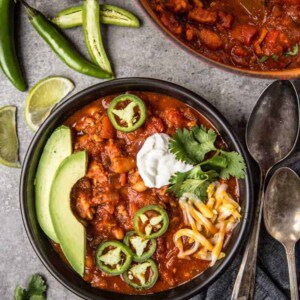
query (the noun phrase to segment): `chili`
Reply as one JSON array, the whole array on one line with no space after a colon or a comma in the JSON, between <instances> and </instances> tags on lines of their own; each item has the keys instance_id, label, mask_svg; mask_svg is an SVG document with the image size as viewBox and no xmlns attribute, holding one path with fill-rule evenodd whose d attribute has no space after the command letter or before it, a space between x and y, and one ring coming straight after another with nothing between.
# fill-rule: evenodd
<instances>
[{"instance_id":1,"label":"chili","mask_svg":"<svg viewBox=\"0 0 300 300\"><path fill-rule=\"evenodd\" d=\"M98 64L102 69L112 74L112 69L104 47L101 35L100 18L99 16L100 14L99 2L96 0L84 0L82 16L83 20L83 28L85 40L86 45L89 53L94 63Z\"/></svg>"},{"instance_id":2,"label":"chili","mask_svg":"<svg viewBox=\"0 0 300 300\"><path fill-rule=\"evenodd\" d=\"M14 20L15 0L0 0L0 18L1 22L0 31L0 66L6 76L12 83L15 87L21 91L26 91L27 87L26 83L23 77L17 56L14 38L15 37L14 28Z\"/></svg>"},{"instance_id":3,"label":"chili","mask_svg":"<svg viewBox=\"0 0 300 300\"><path fill-rule=\"evenodd\" d=\"M172 194L166 192L166 187L158 189L150 188L135 188L137 184L143 183L136 166L130 170L126 169L120 173L114 172L126 167L126 160L130 158L129 162L134 159L147 138L156 133L174 134L178 128L185 128L189 129L198 124L214 129L212 123L199 112L182 102L167 95L145 91L127 91L137 96L145 103L148 112L146 121L141 128L130 133L116 132L111 123L106 121L108 108L111 102L118 94L106 95L90 103L70 116L64 124L73 129L73 147L79 151L84 150L88 151L90 159L87 176L78 182L74 187L71 194L71 203L74 213L86 226L87 236L86 247L86 266L84 280L94 288L123 294L140 295L135 298L143 299L149 294L165 291L183 284L202 273L209 267L210 261L202 260L193 257L189 260L180 258L177 246L174 242L174 235L178 229L187 228L178 199ZM127 232L134 230L133 221L137 211L147 205L157 205L167 209L170 222L167 230L163 235L156 239L157 247L152 257L157 265L159 276L155 284L149 289L135 289L124 281L121 276L110 276L103 272L96 264L95 253L101 242L116 240L122 240ZM238 181L233 177L228 180L221 181L229 186L227 192L232 195L234 200L239 201L239 192ZM193 245L190 239L182 237L183 251L188 249ZM217 149L227 148L220 135L217 140ZM63 256L58 245L54 244L55 249ZM146 215L155 215L156 211L150 212ZM225 237L229 241L230 233ZM118 166L112 169L112 164Z\"/></svg>"},{"instance_id":4,"label":"chili","mask_svg":"<svg viewBox=\"0 0 300 300\"><path fill-rule=\"evenodd\" d=\"M162 25L174 36L194 51L210 59L224 64L246 69L264 71L294 69L300 67L300 54L299 50L300 38L300 0L237 1L233 0L224 1L220 0L209 1L197 0L147 0ZM245 6L246 2L250 4Z\"/></svg>"},{"instance_id":5,"label":"chili","mask_svg":"<svg viewBox=\"0 0 300 300\"><path fill-rule=\"evenodd\" d=\"M126 10L116 6L104 4L100 6L100 22L103 24L137 28L141 25L138 18L130 12ZM66 29L76 27L82 25L82 12L83 6L74 6L76 7L71 7L63 10L58 13L52 20L52 22L61 28Z\"/></svg>"},{"instance_id":6,"label":"chili","mask_svg":"<svg viewBox=\"0 0 300 300\"><path fill-rule=\"evenodd\" d=\"M142 237L146 238L151 239L159 237L165 233L168 228L169 224L169 218L167 213L164 209L157 205L150 205L142 208L135 214L134 219L134 227L137 234ZM154 211L155 215L152 215Z\"/></svg>"},{"instance_id":7,"label":"chili","mask_svg":"<svg viewBox=\"0 0 300 300\"><path fill-rule=\"evenodd\" d=\"M113 125L117 130L125 132L131 132L137 129L142 126L146 119L146 107L143 101L138 97L134 95L129 94L125 94L117 97L112 101L108 109L108 115ZM116 108L121 104L126 104L128 102L126 106L120 109ZM136 111L136 110L138 110L138 115ZM119 123L118 121L119 118Z\"/></svg>"},{"instance_id":8,"label":"chili","mask_svg":"<svg viewBox=\"0 0 300 300\"><path fill-rule=\"evenodd\" d=\"M157 245L157 243L155 239L147 239L143 238L138 235L133 231L129 231L124 238L123 242L129 247L130 247L133 253L133 260L137 262L143 262L145 261L152 256L156 249Z\"/></svg>"},{"instance_id":9,"label":"chili","mask_svg":"<svg viewBox=\"0 0 300 300\"><path fill-rule=\"evenodd\" d=\"M103 70L97 66L93 64L87 60L76 51L74 46L63 36L61 32L56 29L55 25L52 24L42 13L31 7L24 1L20 0L26 8L27 13L29 17L31 23L40 36L44 39L61 60L71 68L81 73L86 75L91 76L98 78L111 78L111 74Z\"/></svg>"},{"instance_id":10,"label":"chili","mask_svg":"<svg viewBox=\"0 0 300 300\"><path fill-rule=\"evenodd\" d=\"M158 278L158 269L155 263L152 259L148 259L147 261L140 263L136 263L132 264L130 268L122 275L124 281L129 285L136 289L140 290L144 289L148 289L154 286Z\"/></svg>"},{"instance_id":11,"label":"chili","mask_svg":"<svg viewBox=\"0 0 300 300\"><path fill-rule=\"evenodd\" d=\"M119 275L125 272L129 267L132 261L132 253L129 247L118 241L110 241L101 243L96 251L95 257L96 263L100 270L108 274L113 275Z\"/></svg>"}]
</instances>

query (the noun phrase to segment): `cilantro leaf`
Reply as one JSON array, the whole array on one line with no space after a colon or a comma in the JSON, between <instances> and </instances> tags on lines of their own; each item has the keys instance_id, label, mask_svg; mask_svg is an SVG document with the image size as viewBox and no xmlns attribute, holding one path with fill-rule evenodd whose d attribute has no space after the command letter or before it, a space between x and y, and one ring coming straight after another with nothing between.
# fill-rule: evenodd
<instances>
[{"instance_id":1,"label":"cilantro leaf","mask_svg":"<svg viewBox=\"0 0 300 300\"><path fill-rule=\"evenodd\" d=\"M218 173L216 171L212 170L205 172L202 170L200 165L197 165L191 170L183 173L179 172L172 176L170 182L170 187L168 188L168 192L174 192L177 197L181 197L185 193L192 193L199 197L203 202L206 198L207 194L207 188L210 183L214 181L218 177Z\"/></svg>"},{"instance_id":2,"label":"cilantro leaf","mask_svg":"<svg viewBox=\"0 0 300 300\"><path fill-rule=\"evenodd\" d=\"M172 138L169 143L169 148L171 153L175 154L177 160L181 161L185 161L187 163L192 164L197 162L197 150L199 145L198 143L194 138L192 131L187 130L187 129L180 130L182 129L180 129L176 131L176 132L172 137Z\"/></svg>"},{"instance_id":3,"label":"cilantro leaf","mask_svg":"<svg viewBox=\"0 0 300 300\"><path fill-rule=\"evenodd\" d=\"M199 143L204 144L206 145L204 146L210 150L208 151L214 150L216 149L214 145L215 141L216 141L217 135L215 131L211 129L210 129L207 131L205 127L202 124L201 127L197 126L193 127L191 130L193 133L195 138Z\"/></svg>"},{"instance_id":4,"label":"cilantro leaf","mask_svg":"<svg viewBox=\"0 0 300 300\"><path fill-rule=\"evenodd\" d=\"M182 184L181 188L182 194L187 193L192 193L203 201L205 201L205 200L207 196L207 189L210 183L206 180L188 179Z\"/></svg>"},{"instance_id":5,"label":"cilantro leaf","mask_svg":"<svg viewBox=\"0 0 300 300\"><path fill-rule=\"evenodd\" d=\"M27 298L27 294L26 290L21 287L22 286L17 285L14 291L14 300L26 300Z\"/></svg>"},{"instance_id":6,"label":"cilantro leaf","mask_svg":"<svg viewBox=\"0 0 300 300\"><path fill-rule=\"evenodd\" d=\"M43 295L37 295L33 294L35 295L31 295L29 299L30 300L46 300L46 297Z\"/></svg>"},{"instance_id":7,"label":"cilantro leaf","mask_svg":"<svg viewBox=\"0 0 300 300\"><path fill-rule=\"evenodd\" d=\"M28 290L24 289L18 285L15 289L14 294L14 300L45 300L46 298L45 293L47 289L47 285L45 283L44 279L39 275L33 275L30 280L28 287Z\"/></svg>"},{"instance_id":8,"label":"cilantro leaf","mask_svg":"<svg viewBox=\"0 0 300 300\"><path fill-rule=\"evenodd\" d=\"M44 280L43 279L40 275L33 275L31 278L30 283L29 281L28 292L32 295L42 295L47 289L47 287Z\"/></svg>"},{"instance_id":9,"label":"cilantro leaf","mask_svg":"<svg viewBox=\"0 0 300 300\"><path fill-rule=\"evenodd\" d=\"M216 150L214 145L217 135L212 129L206 130L205 126L196 126L191 129L193 130L182 129L184 130L179 129L172 137L169 144L169 148L171 153L175 154L177 160L183 161L190 164L194 164L203 161L205 155L211 151Z\"/></svg>"},{"instance_id":10,"label":"cilantro leaf","mask_svg":"<svg viewBox=\"0 0 300 300\"><path fill-rule=\"evenodd\" d=\"M199 197L202 201L206 201L207 189L210 183L220 178L228 179L232 176L239 179L244 178L246 166L242 156L236 152L228 152L218 149L214 145L217 137L217 133L211 129L207 130L204 126L195 126L190 130L184 129L177 130L170 141L169 146L169 150L175 155L177 160L180 160L190 164L197 164L192 170L183 173L178 172L171 177L168 192L173 192L177 197L181 197L185 193L191 193ZM206 155L212 151L216 152L211 158L204 160Z\"/></svg>"},{"instance_id":11,"label":"cilantro leaf","mask_svg":"<svg viewBox=\"0 0 300 300\"><path fill-rule=\"evenodd\" d=\"M182 194L181 187L183 183L187 178L189 174L189 172L183 172L185 173L180 172L175 173L170 179L170 185L168 189L168 192L174 192L174 193L177 197L181 197L183 193Z\"/></svg>"},{"instance_id":12,"label":"cilantro leaf","mask_svg":"<svg viewBox=\"0 0 300 300\"><path fill-rule=\"evenodd\" d=\"M221 169L220 173L220 177L224 179L229 179L230 175L239 179L243 179L245 177L245 173L246 167L243 157L238 153L234 151L232 152L228 152L222 151L221 154L223 158L224 156L227 160L227 166L225 169Z\"/></svg>"},{"instance_id":13,"label":"cilantro leaf","mask_svg":"<svg viewBox=\"0 0 300 300\"><path fill-rule=\"evenodd\" d=\"M211 167L213 167L219 169L219 168L223 169L227 167L228 163L228 161L226 157L224 156L220 156L219 153L218 154L207 160L201 163L201 166L208 165Z\"/></svg>"}]
</instances>

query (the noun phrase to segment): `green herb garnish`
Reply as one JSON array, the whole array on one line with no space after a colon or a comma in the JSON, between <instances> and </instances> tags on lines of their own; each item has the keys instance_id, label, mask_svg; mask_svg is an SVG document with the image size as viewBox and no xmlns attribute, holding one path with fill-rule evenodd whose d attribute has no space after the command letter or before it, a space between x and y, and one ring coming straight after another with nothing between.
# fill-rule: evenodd
<instances>
[{"instance_id":1,"label":"green herb garnish","mask_svg":"<svg viewBox=\"0 0 300 300\"><path fill-rule=\"evenodd\" d=\"M169 192L174 192L177 197L181 197L185 193L192 193L204 201L207 195L207 189L210 183L220 178L228 179L232 176L239 179L244 178L246 166L242 156L235 151L229 152L217 149L214 144L217 136L216 132L211 129L207 130L204 126L198 127L198 126L188 130L177 130L170 141L169 146L170 151L174 154L178 160L191 164L198 164L191 170L183 173L179 172L172 176L170 180ZM205 155L213 151L216 153L210 158L205 160Z\"/></svg>"},{"instance_id":2,"label":"green herb garnish","mask_svg":"<svg viewBox=\"0 0 300 300\"><path fill-rule=\"evenodd\" d=\"M47 285L45 283L44 279L39 275L33 275L30 280L27 290L22 288L21 286L17 285L14 292L14 300L45 300L46 298L45 294L47 289Z\"/></svg>"},{"instance_id":3,"label":"green herb garnish","mask_svg":"<svg viewBox=\"0 0 300 300\"><path fill-rule=\"evenodd\" d=\"M169 192L174 192L177 197L181 197L185 193L192 193L204 201L207 195L207 189L210 183L214 181L218 178L218 174L216 171L212 170L206 172L202 170L201 166L197 165L192 170L183 173L179 172L172 176L170 180L170 186L168 189Z\"/></svg>"},{"instance_id":4,"label":"green herb garnish","mask_svg":"<svg viewBox=\"0 0 300 300\"><path fill-rule=\"evenodd\" d=\"M179 129L173 136L169 144L169 148L171 153L175 154L177 160L187 162L185 163L194 164L203 160L206 154L211 151L216 150L214 145L217 135L211 128L207 131L204 126L197 126L192 128L192 130L182 129L184 130Z\"/></svg>"},{"instance_id":5,"label":"green herb garnish","mask_svg":"<svg viewBox=\"0 0 300 300\"><path fill-rule=\"evenodd\" d=\"M292 51L287 52L285 55L288 56L296 56L299 52L299 46L298 44L294 45L293 49L292 50Z\"/></svg>"},{"instance_id":6,"label":"green herb garnish","mask_svg":"<svg viewBox=\"0 0 300 300\"><path fill-rule=\"evenodd\" d=\"M277 62L278 62L279 58L279 56L274 54L273 56L272 54L272 59Z\"/></svg>"},{"instance_id":7,"label":"green herb garnish","mask_svg":"<svg viewBox=\"0 0 300 300\"><path fill-rule=\"evenodd\" d=\"M258 62L262 63L266 62L269 58L269 56L262 56L262 57L258 59Z\"/></svg>"}]
</instances>

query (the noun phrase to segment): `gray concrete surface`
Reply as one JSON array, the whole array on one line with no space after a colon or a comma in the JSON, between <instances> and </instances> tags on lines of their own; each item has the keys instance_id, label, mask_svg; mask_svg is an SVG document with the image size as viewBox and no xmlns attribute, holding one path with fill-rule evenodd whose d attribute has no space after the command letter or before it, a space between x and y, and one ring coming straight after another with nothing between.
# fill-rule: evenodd
<instances>
[{"instance_id":1,"label":"gray concrete surface","mask_svg":"<svg viewBox=\"0 0 300 300\"><path fill-rule=\"evenodd\" d=\"M139 30L114 27L103 27L106 44L118 78L136 76L157 78L170 81L186 87L204 97L221 111L242 137L245 123L259 95L270 81L239 76L215 69L197 60L181 49L177 47L160 32L140 7L137 0L111 0L103 2L119 5L136 13L142 21L142 26ZM28 240L22 223L19 205L18 186L20 174L20 170L0 166L0 300L13 299L13 291L17 283L24 285L32 273L40 273L45 276L49 285L48 299L78 299L55 280L38 259L33 250ZM23 9L17 14L19 44L18 48L25 69L30 88L39 80L50 75L61 75L66 76L73 80L76 85L74 93L101 81L78 74L64 65L37 34L30 25ZM23 160L28 146L33 136L33 132L26 126L23 115L26 93L21 93L14 89L0 72L0 106L10 104L18 107L18 132L20 144L20 159ZM34 1L27 1L49 16L52 16L61 9L82 3L77 0L70 0ZM86 53L81 28L68 30L68 34L82 52Z\"/></svg>"}]
</instances>

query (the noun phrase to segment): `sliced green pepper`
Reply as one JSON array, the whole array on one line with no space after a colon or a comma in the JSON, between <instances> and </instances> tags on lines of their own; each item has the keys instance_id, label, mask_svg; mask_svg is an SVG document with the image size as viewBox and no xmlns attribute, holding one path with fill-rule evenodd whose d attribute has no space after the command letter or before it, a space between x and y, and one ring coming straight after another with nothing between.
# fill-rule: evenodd
<instances>
[{"instance_id":1,"label":"sliced green pepper","mask_svg":"<svg viewBox=\"0 0 300 300\"><path fill-rule=\"evenodd\" d=\"M96 251L95 258L96 263L100 270L108 274L113 275L119 275L125 272L129 267L132 261L132 257L133 255L129 247L118 241L107 241L109 242L104 242L100 244Z\"/></svg>"},{"instance_id":2,"label":"sliced green pepper","mask_svg":"<svg viewBox=\"0 0 300 300\"><path fill-rule=\"evenodd\" d=\"M138 28L140 25L138 18L128 11L124 9L112 5L102 4L100 7L100 23L104 24L129 27L134 27ZM75 6L63 10L58 13L52 20L52 22L61 28L65 29L80 26L82 25L82 6Z\"/></svg>"},{"instance_id":3,"label":"sliced green pepper","mask_svg":"<svg viewBox=\"0 0 300 300\"><path fill-rule=\"evenodd\" d=\"M117 130L125 132L131 132L137 129L142 126L146 119L146 107L143 101L138 97L134 95L130 94L125 94L117 97L112 101L108 109L108 115L113 125Z\"/></svg>"},{"instance_id":4,"label":"sliced green pepper","mask_svg":"<svg viewBox=\"0 0 300 300\"><path fill-rule=\"evenodd\" d=\"M136 289L148 289L154 286L158 278L158 269L155 263L152 259L148 259L148 260L142 263L133 263L127 271L123 273L122 277L125 282L129 285Z\"/></svg>"},{"instance_id":5,"label":"sliced green pepper","mask_svg":"<svg viewBox=\"0 0 300 300\"><path fill-rule=\"evenodd\" d=\"M25 7L26 11L31 23L37 32L48 44L51 48L66 65L80 73L98 78L111 78L111 74L105 71L99 67L95 65L83 57L68 40L62 34L56 27L56 26L47 19L42 13L31 7L23 0L20 0Z\"/></svg>"},{"instance_id":6,"label":"sliced green pepper","mask_svg":"<svg viewBox=\"0 0 300 300\"><path fill-rule=\"evenodd\" d=\"M136 233L140 236L144 238L151 239L156 238L162 235L167 231L169 223L169 218L167 212L162 208L156 205L150 205L142 208L135 214L134 219L134 226Z\"/></svg>"},{"instance_id":7,"label":"sliced green pepper","mask_svg":"<svg viewBox=\"0 0 300 300\"><path fill-rule=\"evenodd\" d=\"M130 247L133 253L133 260L137 262L143 262L145 261L152 256L156 249L157 245L157 243L155 239L147 239L143 238L138 235L133 231L129 232L128 232L124 238L123 242L129 247Z\"/></svg>"},{"instance_id":8,"label":"sliced green pepper","mask_svg":"<svg viewBox=\"0 0 300 300\"><path fill-rule=\"evenodd\" d=\"M23 77L16 51L15 40L15 36L14 23L18 17L14 17L15 9L15 1L9 0L0 0L0 18L1 22L0 29L0 70L2 69L7 78L11 81L14 86L21 91L25 91L27 89L27 85Z\"/></svg>"}]
</instances>

